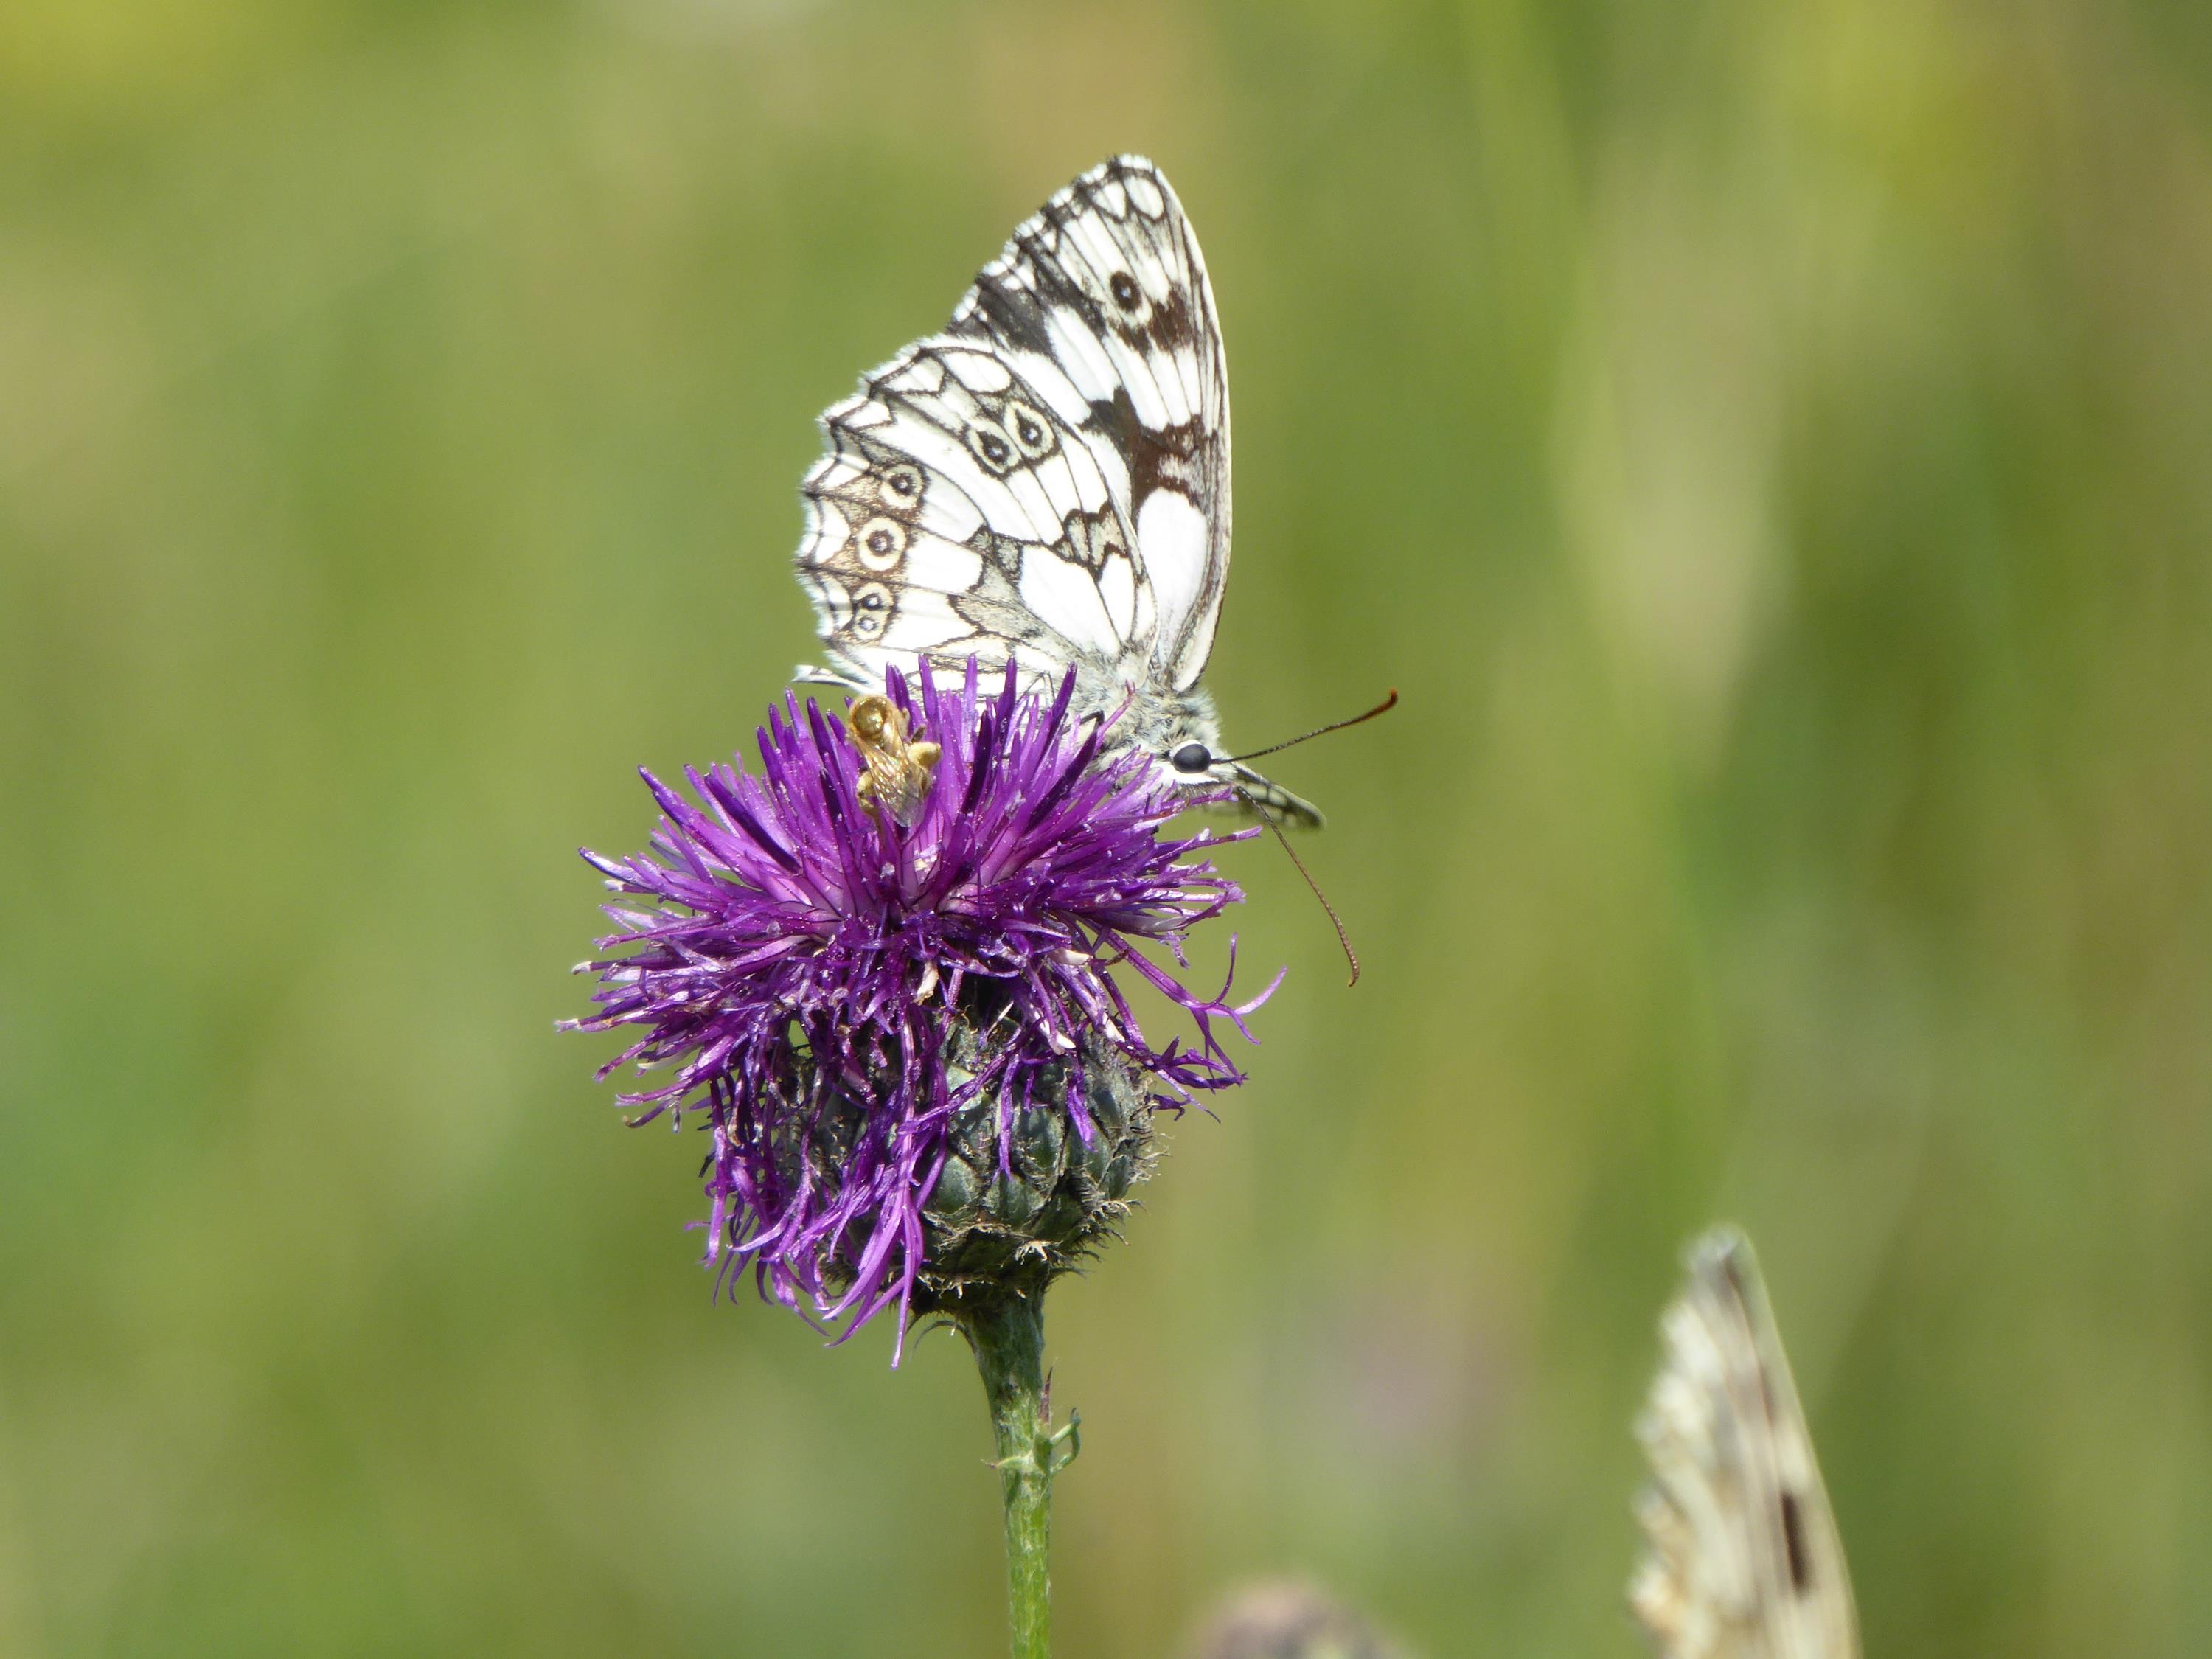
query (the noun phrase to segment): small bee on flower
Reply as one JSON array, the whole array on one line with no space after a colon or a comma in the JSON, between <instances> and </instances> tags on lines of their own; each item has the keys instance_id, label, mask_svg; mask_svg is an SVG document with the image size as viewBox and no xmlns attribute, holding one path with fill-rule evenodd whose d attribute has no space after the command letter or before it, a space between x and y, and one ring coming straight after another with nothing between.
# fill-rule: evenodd
<instances>
[{"instance_id":1,"label":"small bee on flower","mask_svg":"<svg viewBox=\"0 0 2212 1659\"><path fill-rule=\"evenodd\" d=\"M911 825L922 799L928 790L942 751L936 742L909 740L910 720L908 712L887 696L872 693L855 698L848 714L848 726L866 768L856 785L856 795L864 805L882 804L902 824Z\"/></svg>"}]
</instances>

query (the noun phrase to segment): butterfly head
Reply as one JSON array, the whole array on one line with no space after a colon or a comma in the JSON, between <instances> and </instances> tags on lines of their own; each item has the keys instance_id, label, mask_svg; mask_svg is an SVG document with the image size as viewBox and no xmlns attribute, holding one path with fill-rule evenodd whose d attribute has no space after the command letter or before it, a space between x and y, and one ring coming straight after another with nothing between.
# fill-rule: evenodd
<instances>
[{"instance_id":1,"label":"butterfly head","mask_svg":"<svg viewBox=\"0 0 2212 1659\"><path fill-rule=\"evenodd\" d=\"M1177 781L1192 788L1232 788L1247 802L1273 813L1279 818L1300 828L1318 829L1325 822L1318 809L1243 763L1218 755L1208 744L1193 739L1178 744L1163 757Z\"/></svg>"},{"instance_id":2,"label":"butterfly head","mask_svg":"<svg viewBox=\"0 0 2212 1659\"><path fill-rule=\"evenodd\" d=\"M1154 721L1154 727L1166 732L1160 751L1164 761L1189 786L1233 788L1249 808L1279 830L1283 822L1305 828L1321 828L1323 821L1317 809L1253 769L1247 763L1326 734L1370 720L1395 708L1399 698L1395 687L1382 702L1360 714L1334 721L1297 737L1241 755L1221 755L1211 703L1197 690L1166 708L1164 722Z\"/></svg>"},{"instance_id":3,"label":"butterfly head","mask_svg":"<svg viewBox=\"0 0 2212 1659\"><path fill-rule=\"evenodd\" d=\"M1213 795L1228 789L1268 827L1329 917L1351 969L1349 983L1357 984L1360 965L1341 921L1285 834L1285 825L1319 829L1324 821L1317 809L1255 771L1248 763L1314 738L1376 718L1395 706L1398 695L1394 688L1383 702L1364 713L1244 755L1223 754L1217 719L1209 696L1195 687L1180 694L1161 695L1136 677L1121 680L1119 716L1109 725L1121 739L1116 747L1152 754L1188 789Z\"/></svg>"},{"instance_id":4,"label":"butterfly head","mask_svg":"<svg viewBox=\"0 0 2212 1659\"><path fill-rule=\"evenodd\" d=\"M1107 728L1109 750L1134 750L1151 756L1178 785L1191 792L1214 794L1231 790L1249 809L1272 813L1277 820L1301 828L1319 828L1323 821L1319 811L1228 753L1211 699L1201 687L1170 693L1140 673L1121 669L1091 690L1093 707L1118 707Z\"/></svg>"}]
</instances>

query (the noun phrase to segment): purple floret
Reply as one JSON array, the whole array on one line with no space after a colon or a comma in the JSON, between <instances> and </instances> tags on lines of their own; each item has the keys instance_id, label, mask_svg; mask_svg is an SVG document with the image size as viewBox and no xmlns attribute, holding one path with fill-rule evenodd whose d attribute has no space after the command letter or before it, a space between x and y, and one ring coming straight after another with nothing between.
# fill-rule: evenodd
<instances>
[{"instance_id":1,"label":"purple floret","mask_svg":"<svg viewBox=\"0 0 2212 1659\"><path fill-rule=\"evenodd\" d=\"M994 1103L1002 1170L1018 1115L1042 1109L1059 1113L1089 1143L1084 1068L1102 1060L1133 1071L1170 1109L1243 1079L1217 1039L1220 1021L1251 1039L1243 1020L1275 987L1240 1005L1193 991L1136 946L1160 945L1182 966L1184 934L1243 896L1198 854L1255 831L1164 838L1163 828L1195 799L1147 756L1128 752L1097 765L1102 723L1070 718L1071 674L1051 699L1021 693L1012 665L994 693L983 690L972 661L960 686L942 690L924 669L918 697L895 672L885 685L921 738L942 746L933 782L909 825L858 795L862 758L842 722L787 694L757 738L760 773L720 764L684 774L699 805L644 773L664 816L647 853L622 860L584 853L615 891L645 905L607 907L620 930L599 940L597 1011L571 1029L640 1028L636 1042L601 1070L672 1067L664 1085L621 1096L639 1122L704 1110L712 1121L708 1261L752 1262L762 1294L854 1329L896 1304L902 1329L927 1249L922 1207L945 1162L953 1116L979 1100ZM1197 1044L1152 1047L1109 970L1124 964L1193 1018Z\"/></svg>"}]
</instances>

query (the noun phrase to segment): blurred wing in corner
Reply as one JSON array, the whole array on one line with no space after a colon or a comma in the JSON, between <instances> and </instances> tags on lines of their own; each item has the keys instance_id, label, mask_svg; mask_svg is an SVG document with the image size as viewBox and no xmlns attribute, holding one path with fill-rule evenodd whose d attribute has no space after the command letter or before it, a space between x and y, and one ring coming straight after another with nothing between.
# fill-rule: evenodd
<instances>
[{"instance_id":1,"label":"blurred wing in corner","mask_svg":"<svg viewBox=\"0 0 2212 1659\"><path fill-rule=\"evenodd\" d=\"M1662 1362L1637 1430L1655 1477L1637 1505L1648 1547L1629 1589L1632 1610L1662 1659L1858 1659L1856 1617L1841 1542L1753 1255L1741 1234L1723 1227L1705 1236L1689 1252L1686 1288L1662 1316Z\"/></svg>"}]
</instances>

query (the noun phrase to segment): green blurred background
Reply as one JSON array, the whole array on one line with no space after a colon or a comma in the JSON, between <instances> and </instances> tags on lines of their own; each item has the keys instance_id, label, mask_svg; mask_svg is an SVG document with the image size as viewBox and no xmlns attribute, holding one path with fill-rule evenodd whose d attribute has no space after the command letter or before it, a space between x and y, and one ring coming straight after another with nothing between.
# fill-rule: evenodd
<instances>
[{"instance_id":1,"label":"green blurred background","mask_svg":"<svg viewBox=\"0 0 2212 1659\"><path fill-rule=\"evenodd\" d=\"M1243 1090L1183 1124L1127 1243L1054 1301L1057 1400L1085 1412L1086 1454L1061 1488L1056 1578L1066 1659L1163 1654L1224 1586L1259 1571L1313 1574L1434 1655L1626 1656L1634 1413L1682 1241L1725 1215L1759 1242L1833 1486L1873 1655L2195 1655L2212 1644L2212 15L2198 5L1885 0L910 7L749 0L453 6L289 0L16 0L0 12L0 1653L988 1655L1002 1642L998 1519L973 1369L943 1335L890 1371L887 1329L841 1350L750 1297L715 1307L696 1261L697 1143L623 1127L589 1073L606 1041L558 1036L600 896L573 849L640 845L653 816L633 773L726 755L811 643L788 563L816 411L947 309L1014 222L1074 172L1122 148L1162 161L1204 234L1236 374L1237 572L1211 677L1233 734L1267 741L1401 689L1401 713L1280 762L1334 818L1308 850L1368 962L1349 993L1325 922L1273 848L1239 850L1247 966L1291 964Z\"/></svg>"}]
</instances>

